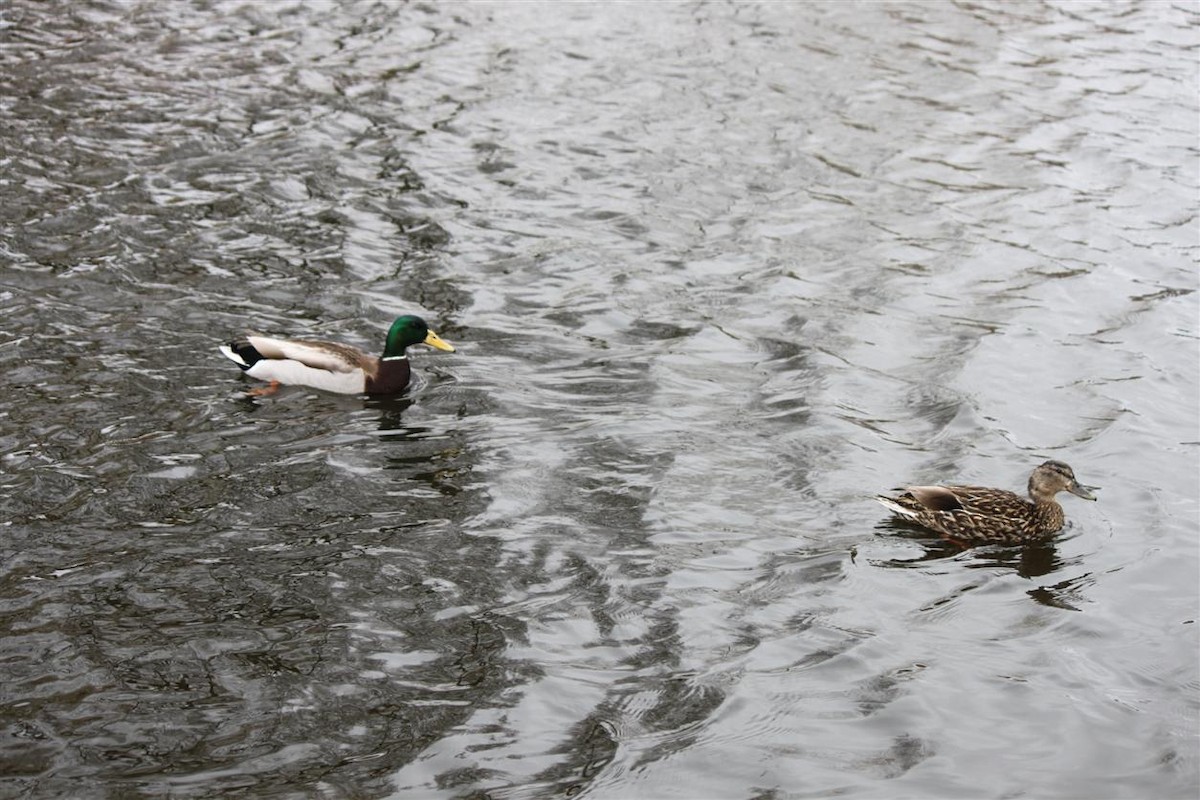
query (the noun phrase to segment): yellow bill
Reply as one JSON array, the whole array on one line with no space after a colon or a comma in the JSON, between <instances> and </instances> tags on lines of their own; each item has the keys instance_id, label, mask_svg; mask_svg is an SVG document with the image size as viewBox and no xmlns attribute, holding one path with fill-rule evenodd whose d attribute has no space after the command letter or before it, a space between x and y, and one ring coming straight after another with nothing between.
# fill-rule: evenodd
<instances>
[{"instance_id":1,"label":"yellow bill","mask_svg":"<svg viewBox=\"0 0 1200 800\"><path fill-rule=\"evenodd\" d=\"M434 331L428 331L426 338L424 339L424 343L440 350L451 352L455 352L455 347L439 337Z\"/></svg>"}]
</instances>

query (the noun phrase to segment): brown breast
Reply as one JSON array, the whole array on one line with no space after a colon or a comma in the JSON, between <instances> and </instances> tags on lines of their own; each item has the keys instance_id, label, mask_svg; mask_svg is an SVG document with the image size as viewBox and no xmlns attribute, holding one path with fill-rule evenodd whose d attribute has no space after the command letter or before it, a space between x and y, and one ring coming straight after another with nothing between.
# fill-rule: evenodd
<instances>
[{"instance_id":1,"label":"brown breast","mask_svg":"<svg viewBox=\"0 0 1200 800\"><path fill-rule=\"evenodd\" d=\"M380 360L377 369L374 373L368 372L365 383L365 391L369 394L393 394L403 391L407 386L410 380L411 368L407 358Z\"/></svg>"}]
</instances>

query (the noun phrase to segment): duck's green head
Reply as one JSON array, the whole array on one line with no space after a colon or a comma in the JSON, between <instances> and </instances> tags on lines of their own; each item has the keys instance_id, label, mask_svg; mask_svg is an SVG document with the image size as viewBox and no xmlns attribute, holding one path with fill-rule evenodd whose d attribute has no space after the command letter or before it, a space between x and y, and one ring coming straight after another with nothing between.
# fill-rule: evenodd
<instances>
[{"instance_id":1,"label":"duck's green head","mask_svg":"<svg viewBox=\"0 0 1200 800\"><path fill-rule=\"evenodd\" d=\"M408 346L423 343L444 351L454 352L455 348L429 329L425 321L414 315L405 315L397 318L393 323L388 333L382 358L400 358L405 356L405 351Z\"/></svg>"}]
</instances>

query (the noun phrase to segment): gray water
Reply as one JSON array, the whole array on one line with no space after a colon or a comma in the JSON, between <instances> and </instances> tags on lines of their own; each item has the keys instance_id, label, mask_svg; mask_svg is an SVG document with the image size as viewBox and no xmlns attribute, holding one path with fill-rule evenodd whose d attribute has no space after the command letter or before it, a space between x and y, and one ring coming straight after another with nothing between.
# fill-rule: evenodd
<instances>
[{"instance_id":1,"label":"gray water","mask_svg":"<svg viewBox=\"0 0 1200 800\"><path fill-rule=\"evenodd\" d=\"M1200 457L1198 134L1200 7L1195 2L457 4L10 1L0 6L0 355L6 387L0 395L0 795L5 797L590 798L1194 798L1200 790L1197 612ZM908 483L973 482L1018 489L1042 459L1060 458L1101 491L1095 504L1063 496L1069 527L1043 548L962 550L889 522L871 495ZM459 353L412 349L418 381L402 399L362 399L293 388L260 399L215 345L244 329L333 338L377 349L393 316L420 313Z\"/></svg>"}]
</instances>

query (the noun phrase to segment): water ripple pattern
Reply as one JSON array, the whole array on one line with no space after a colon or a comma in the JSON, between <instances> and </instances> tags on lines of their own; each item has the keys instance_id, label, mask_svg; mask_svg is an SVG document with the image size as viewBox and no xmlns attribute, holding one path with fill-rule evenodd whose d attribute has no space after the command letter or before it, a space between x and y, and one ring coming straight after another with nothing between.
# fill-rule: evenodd
<instances>
[{"instance_id":1,"label":"water ripple pattern","mask_svg":"<svg viewBox=\"0 0 1200 800\"><path fill-rule=\"evenodd\" d=\"M1194 3L706 3L12 2L0 9L0 465L0 795L18 797L622 798L1193 797L1200 788L1200 669L1197 638L1200 445L1199 11ZM418 312L460 352L412 351L416 384L401 398L339 397L293 387L262 399L214 347L243 328L335 338L377 349L393 316ZM1069 527L1041 547L962 550L889 521L871 496L903 484L954 481L1018 488L1044 458L1067 460L1101 500L1064 499Z\"/></svg>"}]
</instances>

